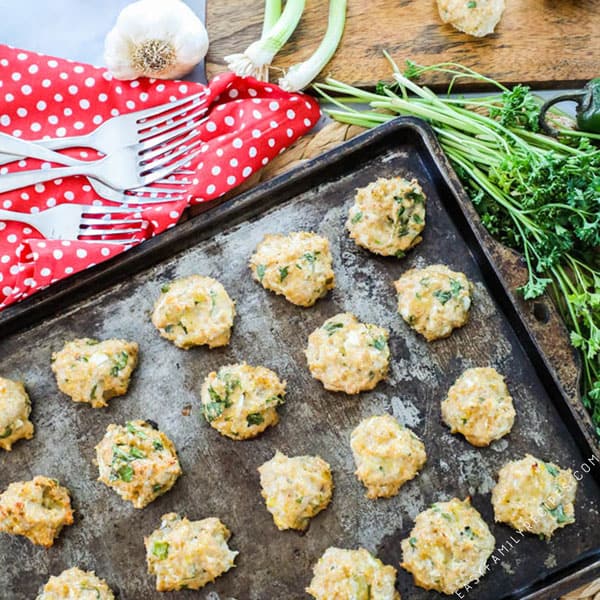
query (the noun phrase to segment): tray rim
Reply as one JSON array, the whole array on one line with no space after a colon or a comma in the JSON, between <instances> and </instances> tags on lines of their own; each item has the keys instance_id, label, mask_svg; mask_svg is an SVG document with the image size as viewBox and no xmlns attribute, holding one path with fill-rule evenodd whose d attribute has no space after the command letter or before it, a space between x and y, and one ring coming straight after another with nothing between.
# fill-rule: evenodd
<instances>
[{"instance_id":1,"label":"tray rim","mask_svg":"<svg viewBox=\"0 0 600 600\"><path fill-rule=\"evenodd\" d=\"M466 227L470 240L465 240L486 279L492 278L502 297L492 290L495 301L500 305L542 383L573 436L581 452L597 456L598 448L591 432L591 420L587 423L575 410L561 386L555 371L536 341L534 333L520 314L514 296L496 267L490 251L482 239L479 226L465 208L470 201L429 125L422 120L411 117L400 117L364 133L305 163L226 202L208 207L207 211L109 260L55 284L20 303L13 304L0 312L0 339L29 328L88 298L122 282L128 277L170 258L212 235L217 228L232 227L259 215L287 200L286 189L297 185L297 179L307 181L345 158L390 136L409 130L416 134L446 185L455 197L461 214L450 216L462 231ZM526 586L503 595L499 600L544 600L556 597L557 592L566 592L565 583L574 588L600 575L600 546L579 556L571 563L557 568ZM600 468L597 461L592 467L596 479L600 482ZM562 400L562 411L555 400L556 396ZM578 435L572 434L573 425Z\"/></svg>"}]
</instances>

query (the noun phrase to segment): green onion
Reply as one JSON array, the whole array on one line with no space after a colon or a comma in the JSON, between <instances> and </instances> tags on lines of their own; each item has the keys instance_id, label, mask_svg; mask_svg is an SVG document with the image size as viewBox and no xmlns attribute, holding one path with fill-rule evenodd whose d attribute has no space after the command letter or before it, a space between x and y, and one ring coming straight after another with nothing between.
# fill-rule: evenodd
<instances>
[{"instance_id":1,"label":"green onion","mask_svg":"<svg viewBox=\"0 0 600 600\"><path fill-rule=\"evenodd\" d=\"M387 342L385 337L381 337L373 340L370 345L372 346L376 349L380 351L384 350L387 346Z\"/></svg>"},{"instance_id":2,"label":"green onion","mask_svg":"<svg viewBox=\"0 0 600 600\"><path fill-rule=\"evenodd\" d=\"M325 323L322 327L328 332L329 336L336 332L335 331L344 327L343 323Z\"/></svg>"},{"instance_id":3,"label":"green onion","mask_svg":"<svg viewBox=\"0 0 600 600\"><path fill-rule=\"evenodd\" d=\"M289 271L289 267L287 266L279 268L280 282L283 282L288 275Z\"/></svg>"},{"instance_id":4,"label":"green onion","mask_svg":"<svg viewBox=\"0 0 600 600\"><path fill-rule=\"evenodd\" d=\"M168 557L169 551L169 543L162 541L154 541L152 549L152 554L158 558L158 559L162 560Z\"/></svg>"},{"instance_id":5,"label":"green onion","mask_svg":"<svg viewBox=\"0 0 600 600\"><path fill-rule=\"evenodd\" d=\"M248 426L253 426L262 424L264 422L264 418L262 414L258 412L256 413L251 413L246 416L246 418Z\"/></svg>"},{"instance_id":6,"label":"green onion","mask_svg":"<svg viewBox=\"0 0 600 600\"><path fill-rule=\"evenodd\" d=\"M435 297L439 300L442 305L444 305L450 300L452 296L452 292L451 291L447 291L439 290L440 289L433 291L433 296Z\"/></svg>"},{"instance_id":7,"label":"green onion","mask_svg":"<svg viewBox=\"0 0 600 600\"><path fill-rule=\"evenodd\" d=\"M266 266L262 264L261 264L257 266L256 272L259 279L260 282L261 280L261 283L263 279L266 271Z\"/></svg>"},{"instance_id":8,"label":"green onion","mask_svg":"<svg viewBox=\"0 0 600 600\"><path fill-rule=\"evenodd\" d=\"M126 428L128 432L138 436L139 437L143 439L146 439L147 437L146 433L140 429L135 426L132 422L126 422Z\"/></svg>"},{"instance_id":9,"label":"green onion","mask_svg":"<svg viewBox=\"0 0 600 600\"><path fill-rule=\"evenodd\" d=\"M460 283L460 282L454 279L450 279L451 292L454 297L458 296L458 295L463 288L463 287Z\"/></svg>"},{"instance_id":10,"label":"green onion","mask_svg":"<svg viewBox=\"0 0 600 600\"><path fill-rule=\"evenodd\" d=\"M282 9L282 4L281 0L265 0L265 8L262 34L261 39L266 38L277 22L281 15Z\"/></svg>"},{"instance_id":11,"label":"green onion","mask_svg":"<svg viewBox=\"0 0 600 600\"><path fill-rule=\"evenodd\" d=\"M117 472L118 476L122 481L127 482L131 482L134 472L133 468L130 465L126 464L119 468Z\"/></svg>"},{"instance_id":12,"label":"green onion","mask_svg":"<svg viewBox=\"0 0 600 600\"><path fill-rule=\"evenodd\" d=\"M324 38L315 53L307 60L290 67L283 78L278 79L281 88L287 91L298 91L307 87L320 73L331 59L339 45L345 28L347 0L330 0L329 9L328 27Z\"/></svg>"},{"instance_id":13,"label":"green onion","mask_svg":"<svg viewBox=\"0 0 600 600\"><path fill-rule=\"evenodd\" d=\"M129 453L131 457L132 461L134 459L141 459L146 458L146 454L142 451L135 447L131 447Z\"/></svg>"},{"instance_id":14,"label":"green onion","mask_svg":"<svg viewBox=\"0 0 600 600\"><path fill-rule=\"evenodd\" d=\"M111 370L111 376L116 377L118 376L120 371L125 368L128 362L129 356L126 351L122 351L113 358L114 364Z\"/></svg>"},{"instance_id":15,"label":"green onion","mask_svg":"<svg viewBox=\"0 0 600 600\"><path fill-rule=\"evenodd\" d=\"M563 505L561 503L553 509L549 509L543 505L548 511L556 520L558 524L569 523L573 521L572 517L570 517L565 514Z\"/></svg>"},{"instance_id":16,"label":"green onion","mask_svg":"<svg viewBox=\"0 0 600 600\"><path fill-rule=\"evenodd\" d=\"M305 0L287 0L283 13L271 29L266 37L254 42L242 53L233 54L225 57L228 68L239 76L246 77L251 76L261 80L268 80L268 69L275 56L291 36L295 30L301 18L305 5Z\"/></svg>"}]
</instances>

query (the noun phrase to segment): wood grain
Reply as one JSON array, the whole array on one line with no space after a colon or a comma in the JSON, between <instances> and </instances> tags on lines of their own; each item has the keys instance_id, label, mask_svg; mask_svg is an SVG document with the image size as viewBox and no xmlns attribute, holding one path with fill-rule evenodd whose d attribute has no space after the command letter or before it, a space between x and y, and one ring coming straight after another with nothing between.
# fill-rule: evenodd
<instances>
[{"instance_id":1,"label":"wood grain","mask_svg":"<svg viewBox=\"0 0 600 600\"><path fill-rule=\"evenodd\" d=\"M360 86L373 86L381 79L389 79L391 69L381 54L385 48L400 65L408 58L422 64L431 64L442 61L458 61L505 83L525 82L540 88L574 87L600 74L600 0L506 0L506 10L494 34L482 39L472 38L441 23L434 0L349 0L347 25L341 47L323 73ZM208 65L209 77L224 70L224 55L242 51L260 35L264 2L260 0L208 1L207 24L211 41ZM306 9L298 29L275 64L276 68L284 68L309 56L317 46L326 29L328 5L327 0L307 0ZM446 82L442 77L423 79L428 84L440 84Z\"/></svg>"}]
</instances>

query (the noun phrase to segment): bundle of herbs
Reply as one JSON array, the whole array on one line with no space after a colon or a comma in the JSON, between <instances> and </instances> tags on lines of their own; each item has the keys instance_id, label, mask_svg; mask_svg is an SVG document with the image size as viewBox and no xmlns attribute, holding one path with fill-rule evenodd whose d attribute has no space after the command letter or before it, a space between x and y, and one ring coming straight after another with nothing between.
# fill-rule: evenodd
<instances>
[{"instance_id":1,"label":"bundle of herbs","mask_svg":"<svg viewBox=\"0 0 600 600\"><path fill-rule=\"evenodd\" d=\"M538 121L541 102L527 87L518 85L511 89L462 65L446 63L425 67L409 62L403 73L387 54L393 69L393 84L380 83L375 92L368 92L332 79L314 87L327 102L326 111L335 120L371 128L400 115L419 117L429 122L474 204L486 228L500 241L522 253L528 269L528 281L519 289L525 299L533 299L548 291L553 297L570 330L572 344L581 351L583 362L583 402L589 410L598 435L600 436L600 148L594 145L600 139L600 135L562 127L558 139L540 133ZM488 96L469 99L450 97L455 81L465 77L493 86L498 91ZM452 76L447 95L437 95L414 81L427 72L448 74ZM356 106L369 104L367 110Z\"/></svg>"}]
</instances>

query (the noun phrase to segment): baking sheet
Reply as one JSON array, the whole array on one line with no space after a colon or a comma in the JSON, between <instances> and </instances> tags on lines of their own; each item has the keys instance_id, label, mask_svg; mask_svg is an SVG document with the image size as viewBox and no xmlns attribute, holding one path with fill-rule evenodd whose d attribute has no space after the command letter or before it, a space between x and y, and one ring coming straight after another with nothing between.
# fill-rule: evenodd
<instances>
[{"instance_id":1,"label":"baking sheet","mask_svg":"<svg viewBox=\"0 0 600 600\"><path fill-rule=\"evenodd\" d=\"M161 515L174 510L194 520L217 515L234 533L229 545L239 551L237 567L200 592L178 592L177 599L301 600L312 575L311 567L328 546L364 547L398 569L398 588L405 597L419 600L441 597L413 586L411 575L399 568L400 542L412 528L416 515L435 501L470 495L497 539L489 573L465 596L485 600L524 596L523 588L540 588L555 570L570 571L599 555L600 491L583 435L561 419L549 372L544 386L508 319L488 288L493 277L484 264L484 274L453 219L459 208L420 138L424 131L409 122L379 143L355 144L355 153L332 153L329 166L317 181L309 168L299 171L287 197L263 196L266 213L243 217L223 210L219 219L230 224L199 235L195 245L33 327L0 340L0 375L25 381L33 402L34 440L19 442L11 453L0 454L0 487L41 474L57 478L72 491L76 520L48 551L23 539L2 534L0 548L0 597L12 600L32 599L48 577L74 565L95 570L123 600L162 598L146 570L143 537L158 527ZM522 537L506 526L493 524L490 491L500 466L528 452L577 471L579 478L575 524L558 531L549 543L530 535ZM141 511L135 509L98 481L94 449L109 424L137 418L154 419L176 445L184 473L172 490ZM354 396L327 392L309 375L303 353L308 334L326 319L343 310L390 329L392 358L389 379L373 391ZM344 221L356 187L394 173L419 179L429 199L424 242L402 260L378 258L356 247L344 232ZM281 422L253 441L236 442L223 437L205 423L198 405L202 377L225 363L243 361L272 368L288 382L287 402L280 410ZM218 278L237 302L238 313L229 347L181 351L159 336L148 319L162 282L197 272ZM336 289L311 309L302 309L263 289L251 279L246 260L265 233L313 230L330 239L337 282ZM140 363L127 396L113 399L106 410L75 404L57 390L50 368L50 356L65 340L83 336L128 338L140 343ZM367 500L356 478L349 443L350 433L363 417L389 411L425 441L429 461L420 475L390 500ZM396 313L396 296L391 283L407 269L439 261L463 272L476 284L470 323L447 339L430 345L411 331ZM314 519L307 534L277 531L261 497L257 468L278 449L289 455L318 454L331 464L336 488L331 506ZM518 416L511 435L479 450L452 434L440 421L439 405L450 385L465 368L491 365L506 376Z\"/></svg>"}]
</instances>

